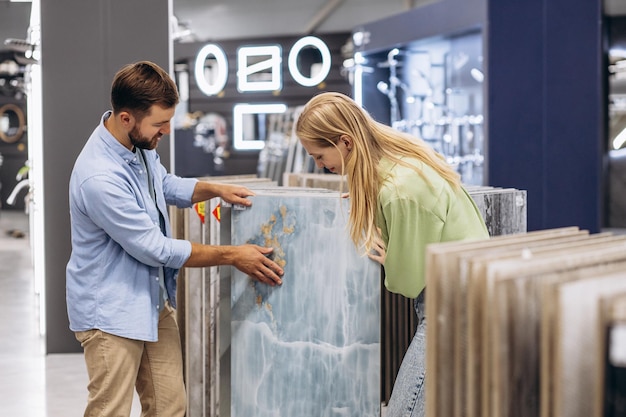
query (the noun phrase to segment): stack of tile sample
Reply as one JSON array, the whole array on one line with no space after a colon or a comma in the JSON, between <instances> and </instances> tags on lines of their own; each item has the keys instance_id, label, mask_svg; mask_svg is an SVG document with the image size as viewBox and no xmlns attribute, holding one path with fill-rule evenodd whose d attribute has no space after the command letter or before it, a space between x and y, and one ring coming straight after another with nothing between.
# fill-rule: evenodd
<instances>
[{"instance_id":1,"label":"stack of tile sample","mask_svg":"<svg viewBox=\"0 0 626 417\"><path fill-rule=\"evenodd\" d=\"M188 406L187 417L219 416L220 389L219 372L220 366L219 353L219 266L210 268L185 268L180 271L177 283L177 318L181 335L184 359L184 367ZM220 198L215 198L196 205L193 209L172 209L171 218L175 237L207 244L219 244L219 220ZM216 182L243 185L251 189L259 187L276 186L275 182L267 178L258 178L254 175L239 175L235 176L208 177L200 179Z\"/></svg>"},{"instance_id":2,"label":"stack of tile sample","mask_svg":"<svg viewBox=\"0 0 626 417\"><path fill-rule=\"evenodd\" d=\"M232 207L216 198L205 202L203 222L195 209L174 213L183 225L175 226L181 237L209 244L239 244L248 242L275 246L274 259L285 268L284 286L273 288L252 281L233 267L189 268L179 278L179 314L182 320L189 416L331 415L379 416L380 412L380 266L357 253L347 234L347 201L331 190L295 187L279 187L267 182L256 183L248 178L210 178L215 180L246 185L256 193L252 208ZM214 214L218 205L221 209L218 217Z\"/></svg>"},{"instance_id":3,"label":"stack of tile sample","mask_svg":"<svg viewBox=\"0 0 626 417\"><path fill-rule=\"evenodd\" d=\"M231 276L223 276L233 269L213 267L200 269L186 269L182 271L179 280L178 315L185 355L185 375L188 389L189 417L230 416L231 394L231 360L230 341L231 315L230 304L220 300L230 300ZM415 330L416 323L411 300L379 289L380 339L380 389L377 399L384 404L388 399L403 356ZM526 193L521 190L474 186L467 189L476 202L492 235L522 232L526 230ZM324 174L291 174L287 179L289 187L276 187L274 182L268 179L249 176L213 177L206 180L243 184L258 192L266 191L289 198L298 194L313 195L323 194L336 204L347 206L347 200L339 198L337 191L347 186L340 176ZM172 214L172 223L177 237L210 244L225 244L220 234L225 221L219 219L218 207L224 205L218 198L203 203L202 218L198 210L175 210ZM334 257L324 256L318 259L318 266L334 264ZM342 239L347 239L345 227L338 227L337 232ZM325 216L334 210L322 209ZM340 220L347 221L347 214L343 213ZM395 325L386 325L393 318ZM231 211L226 208L227 220ZM230 226L227 233L230 242Z\"/></svg>"},{"instance_id":4,"label":"stack of tile sample","mask_svg":"<svg viewBox=\"0 0 626 417\"><path fill-rule=\"evenodd\" d=\"M526 191L512 188L506 188L486 186L467 186L466 189L468 193L473 199L482 215L490 235L495 236L527 232L527 195Z\"/></svg>"},{"instance_id":5,"label":"stack of tile sample","mask_svg":"<svg viewBox=\"0 0 626 417\"><path fill-rule=\"evenodd\" d=\"M347 184L345 176L331 174L313 173L283 173L283 184L287 186L295 187L326 188L332 190L347 192Z\"/></svg>"},{"instance_id":6,"label":"stack of tile sample","mask_svg":"<svg viewBox=\"0 0 626 417\"><path fill-rule=\"evenodd\" d=\"M466 185L465 189L475 202L484 219L491 237L492 236L526 232L527 228L527 194L525 190L487 186ZM287 186L300 187L325 188L348 193L348 185L345 177L331 174L307 173L284 173L283 182Z\"/></svg>"},{"instance_id":7,"label":"stack of tile sample","mask_svg":"<svg viewBox=\"0 0 626 417\"><path fill-rule=\"evenodd\" d=\"M404 355L414 335L417 324L417 320L411 300L400 295L391 293L383 289L381 301L382 358L382 400L385 404L390 398L392 389ZM490 236L496 236L527 232L527 195L525 190L485 186L465 186L466 190L475 202L486 224ZM308 187L319 187L339 191L347 191L347 184L344 177L328 174L302 173L285 173L283 183L293 186Z\"/></svg>"},{"instance_id":8,"label":"stack of tile sample","mask_svg":"<svg viewBox=\"0 0 626 417\"><path fill-rule=\"evenodd\" d=\"M254 281L234 268L222 268L221 328L226 331L230 323L230 336L220 333L220 342L231 342L222 355L230 357L230 368L221 367L220 379L231 383L220 385L225 391L221 398L230 404L221 404L221 415L244 416L306 415L317 416L345 415L366 417L380 416L380 266L357 252L347 233L347 201L329 190L278 187L274 189L256 189L252 208L223 210L220 224L222 244L238 244L252 243L275 248L272 257L285 271L282 286L272 287ZM226 312L225 300L230 300L230 312ZM230 295L223 292L230 280Z\"/></svg>"},{"instance_id":9,"label":"stack of tile sample","mask_svg":"<svg viewBox=\"0 0 626 417\"><path fill-rule=\"evenodd\" d=\"M620 404L613 399L624 391L623 368L626 345L623 340L624 301L626 290L626 237L607 234L592 234L573 227L494 237L481 242L456 242L430 245L427 250L427 315L431 323L427 330L427 415L441 417L461 416L478 417L502 416L583 417L611 415ZM609 376L618 374L622 377L621 385Z\"/></svg>"}]
</instances>

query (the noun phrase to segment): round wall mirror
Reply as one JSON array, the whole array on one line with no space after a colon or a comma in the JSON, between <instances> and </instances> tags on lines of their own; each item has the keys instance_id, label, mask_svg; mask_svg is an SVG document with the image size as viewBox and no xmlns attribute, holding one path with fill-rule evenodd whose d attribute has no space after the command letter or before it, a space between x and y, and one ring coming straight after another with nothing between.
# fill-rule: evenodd
<instances>
[{"instance_id":1,"label":"round wall mirror","mask_svg":"<svg viewBox=\"0 0 626 417\"><path fill-rule=\"evenodd\" d=\"M0 140L1 140L7 143L13 143L19 140L23 135L25 128L25 119L24 114L21 108L14 104L6 104L0 107Z\"/></svg>"}]
</instances>

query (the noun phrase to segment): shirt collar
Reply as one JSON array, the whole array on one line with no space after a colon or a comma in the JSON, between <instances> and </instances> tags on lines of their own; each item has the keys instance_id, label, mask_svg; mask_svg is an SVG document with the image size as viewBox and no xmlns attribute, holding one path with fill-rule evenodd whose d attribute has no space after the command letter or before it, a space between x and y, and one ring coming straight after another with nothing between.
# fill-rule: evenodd
<instances>
[{"instance_id":1,"label":"shirt collar","mask_svg":"<svg viewBox=\"0 0 626 417\"><path fill-rule=\"evenodd\" d=\"M137 155L133 152L129 150L118 141L105 126L104 123L112 114L111 110L104 113L101 119L100 123L98 127L98 135L109 148L110 148L124 160L128 164L134 163L138 163L137 159Z\"/></svg>"}]
</instances>

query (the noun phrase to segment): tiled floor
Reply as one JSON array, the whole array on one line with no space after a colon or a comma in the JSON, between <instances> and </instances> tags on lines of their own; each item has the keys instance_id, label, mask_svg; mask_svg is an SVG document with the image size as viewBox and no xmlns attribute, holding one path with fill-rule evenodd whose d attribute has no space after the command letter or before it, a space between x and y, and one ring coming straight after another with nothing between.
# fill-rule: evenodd
<instances>
[{"instance_id":1,"label":"tiled floor","mask_svg":"<svg viewBox=\"0 0 626 417\"><path fill-rule=\"evenodd\" d=\"M82 354L58 354L44 355L43 341L39 334L38 305L38 297L34 290L30 246L28 234L28 216L21 211L0 210L0 327L1 331L0 344L0 417L78 417L83 415L87 394L87 376ZM131 416L139 416L141 410L136 397ZM14 230L21 231L26 235L21 238L11 236L9 232Z\"/></svg>"}]
</instances>

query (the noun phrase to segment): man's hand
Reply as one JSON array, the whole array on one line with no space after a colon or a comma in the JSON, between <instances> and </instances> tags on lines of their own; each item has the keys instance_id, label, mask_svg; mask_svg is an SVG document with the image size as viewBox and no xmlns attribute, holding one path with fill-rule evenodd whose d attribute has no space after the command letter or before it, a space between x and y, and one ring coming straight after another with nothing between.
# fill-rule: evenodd
<instances>
[{"instance_id":1,"label":"man's hand","mask_svg":"<svg viewBox=\"0 0 626 417\"><path fill-rule=\"evenodd\" d=\"M277 284L281 286L282 282L281 276L285 273L280 266L267 257L274 249L256 245L248 244L237 246L237 252L233 264L237 269L258 281L273 286Z\"/></svg>"},{"instance_id":2,"label":"man's hand","mask_svg":"<svg viewBox=\"0 0 626 417\"><path fill-rule=\"evenodd\" d=\"M237 185L223 184L219 184L219 187L217 188L218 194L223 200L229 203L234 204L247 206L251 206L252 202L245 197L256 195L246 187Z\"/></svg>"},{"instance_id":3,"label":"man's hand","mask_svg":"<svg viewBox=\"0 0 626 417\"><path fill-rule=\"evenodd\" d=\"M248 207L253 203L245 197L253 196L256 194L244 186L203 181L198 181L194 189L192 197L192 203L196 203L201 201L205 201L216 197L220 197L225 201L232 204L242 205Z\"/></svg>"},{"instance_id":4,"label":"man's hand","mask_svg":"<svg viewBox=\"0 0 626 417\"><path fill-rule=\"evenodd\" d=\"M284 273L283 269L276 263L267 257L274 249L251 244L246 244L237 246L229 245L206 245L194 242L190 242L192 247L190 256L184 264L183 267L207 267L221 265L232 265L255 280L274 286L282 284L281 277Z\"/></svg>"}]
</instances>

